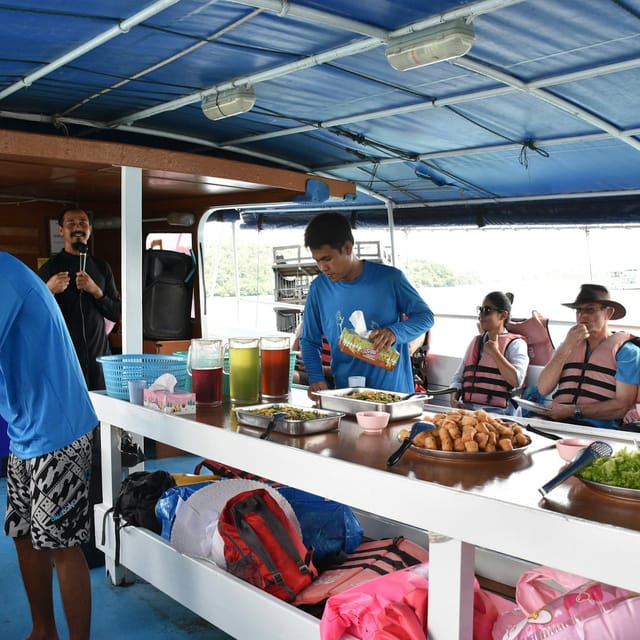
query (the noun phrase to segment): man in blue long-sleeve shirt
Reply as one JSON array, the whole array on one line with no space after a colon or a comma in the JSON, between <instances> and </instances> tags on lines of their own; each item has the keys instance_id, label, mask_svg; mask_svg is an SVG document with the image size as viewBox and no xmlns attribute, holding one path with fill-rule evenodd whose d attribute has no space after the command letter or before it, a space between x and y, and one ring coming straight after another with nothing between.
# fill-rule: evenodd
<instances>
[{"instance_id":1,"label":"man in blue long-sleeve shirt","mask_svg":"<svg viewBox=\"0 0 640 640\"><path fill-rule=\"evenodd\" d=\"M305 306L303 329L300 343L302 354L309 376L309 394L327 388L321 364L322 336L325 336L331 348L331 367L337 388L348 387L348 377L354 375L365 376L368 388L411 393L414 389L414 384L408 343L430 329L434 323L433 313L403 273L395 267L359 259L354 253L354 240L349 221L339 213L330 212L317 215L305 228L305 242L321 272L311 284ZM400 359L392 371L368 363L340 351L338 344L343 328L354 329L349 319L355 310L362 311L375 349L393 346L400 352Z\"/></svg>"}]
</instances>

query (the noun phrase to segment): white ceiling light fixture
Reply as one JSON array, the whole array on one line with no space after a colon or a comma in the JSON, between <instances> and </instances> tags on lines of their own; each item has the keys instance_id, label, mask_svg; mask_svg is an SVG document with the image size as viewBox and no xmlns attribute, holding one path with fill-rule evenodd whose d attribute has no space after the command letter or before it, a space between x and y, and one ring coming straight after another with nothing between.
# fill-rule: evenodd
<instances>
[{"instance_id":1,"label":"white ceiling light fixture","mask_svg":"<svg viewBox=\"0 0 640 640\"><path fill-rule=\"evenodd\" d=\"M425 29L401 36L390 38L385 52L390 65L401 71L412 69L442 61L463 56L468 53L474 43L474 29L472 23L463 18L451 20Z\"/></svg>"},{"instance_id":2,"label":"white ceiling light fixture","mask_svg":"<svg viewBox=\"0 0 640 640\"><path fill-rule=\"evenodd\" d=\"M246 86L225 90L214 94L206 95L202 100L202 109L205 116L212 120L217 120L247 112L251 110L255 104L256 98L255 92L251 86Z\"/></svg>"}]
</instances>

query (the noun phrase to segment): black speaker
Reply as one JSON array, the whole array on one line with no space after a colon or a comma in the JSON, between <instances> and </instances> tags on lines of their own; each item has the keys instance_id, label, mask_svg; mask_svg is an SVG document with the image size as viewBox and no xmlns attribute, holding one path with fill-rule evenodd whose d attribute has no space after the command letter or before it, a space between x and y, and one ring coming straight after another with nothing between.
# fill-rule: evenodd
<instances>
[{"instance_id":1,"label":"black speaker","mask_svg":"<svg viewBox=\"0 0 640 640\"><path fill-rule=\"evenodd\" d=\"M160 340L185 339L191 338L191 313L193 290L193 276L195 272L195 265L193 257L179 252L152 249L146 251L143 257L142 277L143 281L143 334L145 339Z\"/></svg>"}]
</instances>

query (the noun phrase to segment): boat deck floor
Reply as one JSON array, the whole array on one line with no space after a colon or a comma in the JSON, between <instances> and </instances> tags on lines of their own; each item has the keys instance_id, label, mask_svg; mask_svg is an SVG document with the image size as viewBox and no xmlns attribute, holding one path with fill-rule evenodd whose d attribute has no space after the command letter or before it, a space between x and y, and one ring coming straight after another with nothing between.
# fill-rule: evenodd
<instances>
[{"instance_id":1,"label":"boat deck floor","mask_svg":"<svg viewBox=\"0 0 640 640\"><path fill-rule=\"evenodd\" d=\"M167 640L228 640L232 638L141 579L126 587L112 585L105 573L104 567L91 569L92 603L92 640L145 640L149 638ZM21 640L29 634L31 628L28 602L22 584L13 541L3 533L0 536L0 635L3 640ZM196 463L201 459L193 456L178 456L178 457L147 460L144 468L148 470L162 469L172 472L192 472ZM55 612L60 640L68 637L59 591L56 583L54 587ZM3 524L6 501L6 477L0 477L0 502Z\"/></svg>"}]
</instances>

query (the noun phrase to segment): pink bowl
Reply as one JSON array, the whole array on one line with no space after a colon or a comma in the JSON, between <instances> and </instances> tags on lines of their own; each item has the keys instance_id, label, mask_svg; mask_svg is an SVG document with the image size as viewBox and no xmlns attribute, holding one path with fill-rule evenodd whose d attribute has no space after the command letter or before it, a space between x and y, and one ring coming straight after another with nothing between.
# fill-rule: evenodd
<instances>
[{"instance_id":1,"label":"pink bowl","mask_svg":"<svg viewBox=\"0 0 640 640\"><path fill-rule=\"evenodd\" d=\"M356 420L362 429L369 432L378 432L383 430L389 424L390 415L388 412L380 411L364 411L356 413Z\"/></svg>"},{"instance_id":2,"label":"pink bowl","mask_svg":"<svg viewBox=\"0 0 640 640\"><path fill-rule=\"evenodd\" d=\"M592 440L577 438L564 438L556 442L556 447L561 458L567 462L571 462L580 450L590 445L594 441Z\"/></svg>"}]
</instances>

